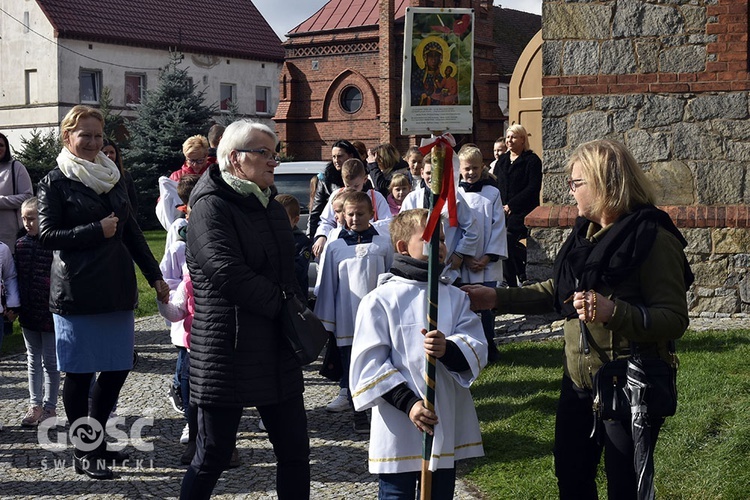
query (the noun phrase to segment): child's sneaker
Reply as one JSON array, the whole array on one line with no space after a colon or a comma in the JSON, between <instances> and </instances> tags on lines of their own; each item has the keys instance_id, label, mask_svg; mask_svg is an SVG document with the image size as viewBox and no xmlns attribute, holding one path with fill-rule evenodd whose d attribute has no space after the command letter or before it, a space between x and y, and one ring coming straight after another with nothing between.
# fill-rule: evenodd
<instances>
[{"instance_id":1,"label":"child's sneaker","mask_svg":"<svg viewBox=\"0 0 750 500\"><path fill-rule=\"evenodd\" d=\"M38 425L43 412L42 407L40 406L32 406L28 408L28 409L26 414L22 420L21 425L24 427L33 427Z\"/></svg>"},{"instance_id":2,"label":"child's sneaker","mask_svg":"<svg viewBox=\"0 0 750 500\"><path fill-rule=\"evenodd\" d=\"M348 398L348 389L345 388L341 388L339 393L326 407L326 411L336 413L345 411L350 409L350 404Z\"/></svg>"},{"instance_id":3,"label":"child's sneaker","mask_svg":"<svg viewBox=\"0 0 750 500\"><path fill-rule=\"evenodd\" d=\"M184 406L181 393L179 388L170 383L168 395L168 398L171 404L175 411L181 414L184 414Z\"/></svg>"},{"instance_id":4,"label":"child's sneaker","mask_svg":"<svg viewBox=\"0 0 750 500\"><path fill-rule=\"evenodd\" d=\"M360 434L370 434L370 426L367 415L366 411L358 412L354 411L354 417L353 428L355 433Z\"/></svg>"},{"instance_id":5,"label":"child's sneaker","mask_svg":"<svg viewBox=\"0 0 750 500\"><path fill-rule=\"evenodd\" d=\"M40 417L39 422L41 423L45 421L50 418L54 419L50 427L57 427L58 425L57 417L55 408L44 408Z\"/></svg>"},{"instance_id":6,"label":"child's sneaker","mask_svg":"<svg viewBox=\"0 0 750 500\"><path fill-rule=\"evenodd\" d=\"M183 429L181 435L180 440L179 440L181 444L187 444L189 440L189 424L186 424Z\"/></svg>"}]
</instances>

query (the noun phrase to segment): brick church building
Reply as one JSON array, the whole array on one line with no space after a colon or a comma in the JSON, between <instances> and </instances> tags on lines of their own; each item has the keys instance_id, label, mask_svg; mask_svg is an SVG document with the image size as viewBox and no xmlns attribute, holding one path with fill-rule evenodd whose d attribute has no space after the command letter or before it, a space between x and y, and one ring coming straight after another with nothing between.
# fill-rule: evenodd
<instances>
[{"instance_id":1,"label":"brick church building","mask_svg":"<svg viewBox=\"0 0 750 500\"><path fill-rule=\"evenodd\" d=\"M405 7L474 8L474 133L457 136L458 143L477 143L490 160L494 139L503 133L504 117L498 104L498 83L509 81L516 61L526 44L541 28L541 16L492 6L491 0L362 0L355 2L344 0L331 0L315 14L288 33L288 40L284 43L285 60L280 77L280 101L274 118L285 154L299 160L329 159L332 142L340 139L361 140L369 147L386 142L394 144L402 153L421 138L400 135L401 88Z\"/></svg>"}]
</instances>

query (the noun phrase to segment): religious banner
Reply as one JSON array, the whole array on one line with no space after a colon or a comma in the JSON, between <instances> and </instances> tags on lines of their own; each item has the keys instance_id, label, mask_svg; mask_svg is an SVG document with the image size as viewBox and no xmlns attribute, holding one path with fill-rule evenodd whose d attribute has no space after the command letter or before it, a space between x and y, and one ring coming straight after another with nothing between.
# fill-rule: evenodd
<instances>
[{"instance_id":1,"label":"religious banner","mask_svg":"<svg viewBox=\"0 0 750 500\"><path fill-rule=\"evenodd\" d=\"M473 98L473 53L474 13L472 9L424 8L406 7L401 118L401 134L406 135L431 134L435 132L471 133L473 124L472 104Z\"/></svg>"}]
</instances>

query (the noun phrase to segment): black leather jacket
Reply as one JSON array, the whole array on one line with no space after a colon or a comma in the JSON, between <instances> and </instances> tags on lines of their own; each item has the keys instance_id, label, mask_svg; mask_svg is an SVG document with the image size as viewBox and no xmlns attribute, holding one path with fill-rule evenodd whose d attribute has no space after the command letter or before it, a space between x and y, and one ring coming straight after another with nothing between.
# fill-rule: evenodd
<instances>
[{"instance_id":1,"label":"black leather jacket","mask_svg":"<svg viewBox=\"0 0 750 500\"><path fill-rule=\"evenodd\" d=\"M137 286L133 263L135 261L150 284L162 278L161 272L131 211L125 186L122 179L107 194L99 195L81 183L68 178L56 167L38 185L39 211L39 237L44 247L54 251L50 280L50 311L59 315L94 314L135 309L137 302ZM115 235L109 239L104 237L100 220L113 213L119 218Z\"/></svg>"}]
</instances>

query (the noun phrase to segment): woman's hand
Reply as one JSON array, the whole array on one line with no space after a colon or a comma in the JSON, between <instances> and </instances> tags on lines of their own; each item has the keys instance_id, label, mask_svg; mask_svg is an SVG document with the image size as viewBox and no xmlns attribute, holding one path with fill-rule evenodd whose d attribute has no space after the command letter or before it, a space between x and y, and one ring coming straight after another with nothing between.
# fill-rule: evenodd
<instances>
[{"instance_id":1,"label":"woman's hand","mask_svg":"<svg viewBox=\"0 0 750 500\"><path fill-rule=\"evenodd\" d=\"M482 285L466 285L461 287L461 288L469 297L471 305L470 306L472 311L489 310L495 308L497 299L497 296L494 288L487 287Z\"/></svg>"},{"instance_id":2,"label":"woman's hand","mask_svg":"<svg viewBox=\"0 0 750 500\"><path fill-rule=\"evenodd\" d=\"M18 315L16 311L15 310L10 308L6 308L3 314L6 319L11 323L15 321L16 318L17 320Z\"/></svg>"},{"instance_id":3,"label":"woman's hand","mask_svg":"<svg viewBox=\"0 0 750 500\"><path fill-rule=\"evenodd\" d=\"M164 280L158 280L154 282L153 287L156 291L157 296L157 300L162 303L167 304L169 300L169 294L170 290L169 287Z\"/></svg>"},{"instance_id":4,"label":"woman's hand","mask_svg":"<svg viewBox=\"0 0 750 500\"><path fill-rule=\"evenodd\" d=\"M377 161L377 153L376 151L372 149L368 149L367 154L367 162L370 163L376 163Z\"/></svg>"},{"instance_id":5,"label":"woman's hand","mask_svg":"<svg viewBox=\"0 0 750 500\"><path fill-rule=\"evenodd\" d=\"M575 308L580 320L588 323L591 322L607 323L612 317L614 310L614 302L606 297L592 290L581 292L575 292L573 296L573 307Z\"/></svg>"},{"instance_id":6,"label":"woman's hand","mask_svg":"<svg viewBox=\"0 0 750 500\"><path fill-rule=\"evenodd\" d=\"M438 422L437 415L425 407L423 401L419 400L413 405L409 412L409 418L420 431L428 433L429 435L433 435L433 428Z\"/></svg>"},{"instance_id":7,"label":"woman's hand","mask_svg":"<svg viewBox=\"0 0 750 500\"><path fill-rule=\"evenodd\" d=\"M439 359L445 355L447 342L444 334L438 330L427 331L426 329L421 329L421 332L424 337L424 346L426 354Z\"/></svg>"},{"instance_id":8,"label":"woman's hand","mask_svg":"<svg viewBox=\"0 0 750 500\"><path fill-rule=\"evenodd\" d=\"M103 232L105 238L110 238L115 235L119 218L112 212L110 215L100 220L100 222Z\"/></svg>"},{"instance_id":9,"label":"woman's hand","mask_svg":"<svg viewBox=\"0 0 750 500\"><path fill-rule=\"evenodd\" d=\"M511 214L511 210L509 206L509 205L505 204L507 205L503 205L503 208L505 215L509 215Z\"/></svg>"},{"instance_id":10,"label":"woman's hand","mask_svg":"<svg viewBox=\"0 0 750 500\"><path fill-rule=\"evenodd\" d=\"M312 251L313 255L315 258L319 258L319 257L322 252L326 242L327 238L323 236L319 237L319 239L318 237L312 247Z\"/></svg>"}]
</instances>

